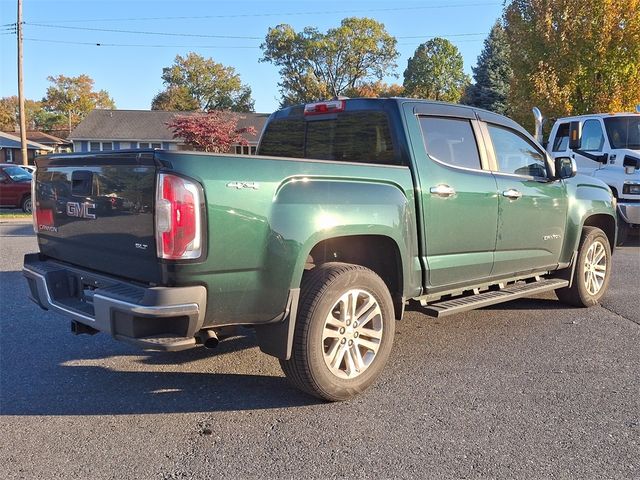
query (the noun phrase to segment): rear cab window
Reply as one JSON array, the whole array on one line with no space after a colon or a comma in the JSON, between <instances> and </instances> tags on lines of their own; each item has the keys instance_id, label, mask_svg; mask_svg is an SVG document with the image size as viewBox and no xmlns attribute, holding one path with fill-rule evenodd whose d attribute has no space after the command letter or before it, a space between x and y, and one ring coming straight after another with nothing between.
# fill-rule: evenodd
<instances>
[{"instance_id":1,"label":"rear cab window","mask_svg":"<svg viewBox=\"0 0 640 480\"><path fill-rule=\"evenodd\" d=\"M314 159L333 161L384 164L395 165L400 164L393 140L388 116L385 111L375 110L347 111L334 114L303 117L301 113L283 118L275 118L268 123L261 140L257 155Z\"/></svg>"}]
</instances>

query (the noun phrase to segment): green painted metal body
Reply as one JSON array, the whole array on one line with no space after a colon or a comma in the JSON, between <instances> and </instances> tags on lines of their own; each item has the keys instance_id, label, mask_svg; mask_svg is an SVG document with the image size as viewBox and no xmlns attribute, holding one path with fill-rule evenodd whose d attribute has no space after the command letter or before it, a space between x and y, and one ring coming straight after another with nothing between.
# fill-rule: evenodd
<instances>
[{"instance_id":1,"label":"green painted metal body","mask_svg":"<svg viewBox=\"0 0 640 480\"><path fill-rule=\"evenodd\" d=\"M174 169L202 183L205 192L208 230L208 257L203 263L185 264L176 269L176 283L200 283L206 285L209 293L207 319L211 324L258 323L268 322L284 310L289 289L299 287L306 260L312 248L321 241L338 236L373 235L389 237L396 243L402 258L405 297L420 295L422 273L416 260L418 255L414 191L411 173L407 167L388 167L330 162L258 157L238 157L230 155L170 154L158 153L159 159L169 161ZM238 188L226 186L232 182L255 182L259 188Z\"/></svg>"},{"instance_id":2,"label":"green painted metal body","mask_svg":"<svg viewBox=\"0 0 640 480\"><path fill-rule=\"evenodd\" d=\"M417 118L428 105L435 105L437 115L442 104L396 99L372 104L397 111L393 118L399 150L405 152L406 166L395 166L300 159L187 153L157 152L155 157L171 169L201 182L206 196L208 254L204 262L176 265L172 272L173 284L204 284L209 298L205 325L258 324L274 321L284 311L290 289L299 288L309 253L318 242L337 237L360 235L389 238L397 246L402 266L402 298L409 298L529 272L548 271L569 266L586 219L597 214L615 217L612 195L606 186L594 179L580 176L572 179L540 181L498 174L491 169L491 160L477 129L480 154L485 169L481 171L462 170L438 162L427 155ZM456 195L447 199L430 195L429 187L440 184L455 186ZM499 193L516 186L524 196L514 203ZM465 115L473 115L474 128L478 129L475 110L466 108Z\"/></svg>"}]
</instances>

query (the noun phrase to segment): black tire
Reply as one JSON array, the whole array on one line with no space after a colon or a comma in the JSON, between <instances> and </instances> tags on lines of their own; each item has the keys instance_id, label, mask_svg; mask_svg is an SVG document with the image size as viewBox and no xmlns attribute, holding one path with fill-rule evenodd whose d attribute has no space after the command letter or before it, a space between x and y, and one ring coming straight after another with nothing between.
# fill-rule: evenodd
<instances>
[{"instance_id":1,"label":"black tire","mask_svg":"<svg viewBox=\"0 0 640 480\"><path fill-rule=\"evenodd\" d=\"M24 213L32 213L32 204L31 197L32 196L28 195L23 198L20 206Z\"/></svg>"},{"instance_id":2,"label":"black tire","mask_svg":"<svg viewBox=\"0 0 640 480\"><path fill-rule=\"evenodd\" d=\"M386 364L392 348L395 325L394 311L391 297L387 287L380 277L370 270L361 266L334 262L321 265L306 273L302 283L300 304L296 320L292 354L290 360L280 360L281 366L286 376L296 387L309 394L329 401L341 401L349 399L362 392L374 383ZM376 324L381 326L378 348L368 366L364 367L361 372L356 367L354 378L348 378L349 373L345 371L345 377L340 377L341 372L334 373L325 361L325 350L331 351L331 347L352 351L356 349L361 352L358 341L362 341L365 336L350 341L351 347L340 347L337 342L344 344L342 339L330 339L324 338L326 331L325 323L329 315L336 310L339 300L346 294L355 295L354 312L363 297L369 300L374 299L381 312L375 315ZM354 358L346 352L338 367L346 365L347 357ZM359 327L361 328L374 322L365 319ZM351 335L356 335L351 327ZM349 330L343 335L350 335ZM364 314L355 319L363 318ZM365 349L365 356L369 354Z\"/></svg>"},{"instance_id":3,"label":"black tire","mask_svg":"<svg viewBox=\"0 0 640 480\"><path fill-rule=\"evenodd\" d=\"M594 227L584 227L578 250L578 253L571 286L556 290L556 295L561 302L574 306L581 307L588 307L595 306L606 292L610 280L612 263L611 262L611 252L609 240L605 234L601 229ZM604 251L604 257L605 265L604 278L599 289L595 292L589 290L587 278L588 273L587 260L587 256L590 249L598 242Z\"/></svg>"}]
</instances>

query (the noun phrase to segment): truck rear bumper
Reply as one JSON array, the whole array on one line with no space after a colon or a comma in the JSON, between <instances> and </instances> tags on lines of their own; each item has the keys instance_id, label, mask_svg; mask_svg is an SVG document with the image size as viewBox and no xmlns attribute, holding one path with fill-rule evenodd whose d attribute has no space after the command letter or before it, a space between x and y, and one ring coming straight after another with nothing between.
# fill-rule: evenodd
<instances>
[{"instance_id":1,"label":"truck rear bumper","mask_svg":"<svg viewBox=\"0 0 640 480\"><path fill-rule=\"evenodd\" d=\"M38 254L29 254L25 256L23 273L29 283L30 299L43 308L57 312L93 329L107 333L119 340L126 341L147 349L164 350L182 350L196 345L195 335L202 328L206 308L207 292L205 286L173 287L146 287L123 281L113 277L97 274L51 260L41 260Z\"/></svg>"},{"instance_id":2,"label":"truck rear bumper","mask_svg":"<svg viewBox=\"0 0 640 480\"><path fill-rule=\"evenodd\" d=\"M626 202L623 200L618 200L617 207L621 218L627 223L636 225L640 224L640 202Z\"/></svg>"}]
</instances>

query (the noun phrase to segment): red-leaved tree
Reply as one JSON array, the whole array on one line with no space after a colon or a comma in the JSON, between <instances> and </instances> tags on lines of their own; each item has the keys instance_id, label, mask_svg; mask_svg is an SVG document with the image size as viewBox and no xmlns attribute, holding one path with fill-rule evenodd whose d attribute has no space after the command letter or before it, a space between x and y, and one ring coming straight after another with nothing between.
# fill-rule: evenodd
<instances>
[{"instance_id":1,"label":"red-leaved tree","mask_svg":"<svg viewBox=\"0 0 640 480\"><path fill-rule=\"evenodd\" d=\"M249 145L243 134L255 135L256 131L254 127L238 128L238 115L229 112L211 111L212 112L187 115L177 115L166 125L174 131L174 138L181 138L196 150L203 150L207 152L222 153L228 152L232 145Z\"/></svg>"}]
</instances>

